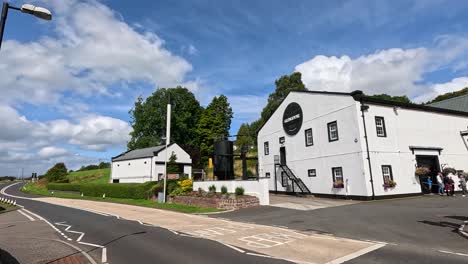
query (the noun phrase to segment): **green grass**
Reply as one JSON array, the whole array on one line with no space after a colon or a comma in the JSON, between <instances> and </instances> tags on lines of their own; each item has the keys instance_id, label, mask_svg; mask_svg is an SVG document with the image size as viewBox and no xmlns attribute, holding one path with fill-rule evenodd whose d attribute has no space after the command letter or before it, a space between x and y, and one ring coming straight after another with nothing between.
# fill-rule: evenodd
<instances>
[{"instance_id":1,"label":"green grass","mask_svg":"<svg viewBox=\"0 0 468 264\"><path fill-rule=\"evenodd\" d=\"M194 206L180 205L181 204L158 203L150 200L142 199L111 198L107 198L86 196L81 196L77 194L54 192L53 194L48 191L46 187L36 184L32 183L28 183L23 187L22 191L27 193L40 195L45 196L62 198L77 199L90 200L95 201L108 202L133 205L152 208L168 210L180 212L185 213L205 213L220 212L224 210L212 208L207 208Z\"/></svg>"},{"instance_id":2,"label":"green grass","mask_svg":"<svg viewBox=\"0 0 468 264\"><path fill-rule=\"evenodd\" d=\"M5 213L16 209L17 207L15 206L0 202L0 214L3 213Z\"/></svg>"},{"instance_id":3,"label":"green grass","mask_svg":"<svg viewBox=\"0 0 468 264\"><path fill-rule=\"evenodd\" d=\"M83 171L75 171L70 173L67 177L69 179L70 183L109 183L110 179L110 168L106 168L104 169L89 170Z\"/></svg>"}]
</instances>

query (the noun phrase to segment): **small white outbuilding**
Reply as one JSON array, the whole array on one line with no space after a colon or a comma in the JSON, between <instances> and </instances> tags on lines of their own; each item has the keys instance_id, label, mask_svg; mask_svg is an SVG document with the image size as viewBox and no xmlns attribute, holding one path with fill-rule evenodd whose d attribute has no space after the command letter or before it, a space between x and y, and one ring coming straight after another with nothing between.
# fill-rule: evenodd
<instances>
[{"instance_id":1,"label":"small white outbuilding","mask_svg":"<svg viewBox=\"0 0 468 264\"><path fill-rule=\"evenodd\" d=\"M116 183L141 183L149 181L157 181L164 178L165 168L166 150L167 152L167 160L168 162L171 155L175 154L177 158L176 162L179 166L179 171L191 178L192 168L192 161L190 155L177 144L173 143L168 146L167 150L165 145L133 150L125 152L117 156L112 158L111 175L111 182Z\"/></svg>"},{"instance_id":2,"label":"small white outbuilding","mask_svg":"<svg viewBox=\"0 0 468 264\"><path fill-rule=\"evenodd\" d=\"M415 168L421 165L430 169L433 182L437 173L445 167L468 171L468 109L461 111L382 100L366 96L360 91L349 93L310 91L290 92L258 133L259 175L269 178L269 191L311 193L319 196L346 197L364 199L414 195L420 194L425 183L415 176ZM458 183L455 190L459 190Z\"/></svg>"}]
</instances>

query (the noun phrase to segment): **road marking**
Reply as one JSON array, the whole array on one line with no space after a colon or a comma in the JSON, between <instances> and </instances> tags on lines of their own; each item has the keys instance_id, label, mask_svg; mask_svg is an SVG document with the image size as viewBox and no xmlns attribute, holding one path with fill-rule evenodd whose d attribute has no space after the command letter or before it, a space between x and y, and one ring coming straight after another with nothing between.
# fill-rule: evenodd
<instances>
[{"instance_id":1,"label":"road marking","mask_svg":"<svg viewBox=\"0 0 468 264\"><path fill-rule=\"evenodd\" d=\"M60 240L55 240L53 241L57 241L65 244L73 248L85 256L91 263L92 264L97 264L95 260L86 252L80 248L74 245L64 241Z\"/></svg>"},{"instance_id":2,"label":"road marking","mask_svg":"<svg viewBox=\"0 0 468 264\"><path fill-rule=\"evenodd\" d=\"M376 250L385 246L387 244L377 244L371 246L355 252L350 254L336 259L332 261L325 263L328 264L340 264L345 262L363 255L375 250Z\"/></svg>"},{"instance_id":3,"label":"road marking","mask_svg":"<svg viewBox=\"0 0 468 264\"><path fill-rule=\"evenodd\" d=\"M72 247L77 250L81 253L93 264L97 264L91 256L81 249L71 244L61 240L56 240L62 243L64 243ZM48 224L50 226L56 231L60 234L60 230L51 223L41 216L30 211L26 209L21 209L23 210Z\"/></svg>"},{"instance_id":4,"label":"road marking","mask_svg":"<svg viewBox=\"0 0 468 264\"><path fill-rule=\"evenodd\" d=\"M442 250L437 250L442 253L451 254L455 255L468 257L468 254L454 252Z\"/></svg>"},{"instance_id":5,"label":"road marking","mask_svg":"<svg viewBox=\"0 0 468 264\"><path fill-rule=\"evenodd\" d=\"M18 210L19 213L26 217L31 221L35 221L36 220L32 217L28 215L21 210Z\"/></svg>"},{"instance_id":6,"label":"road marking","mask_svg":"<svg viewBox=\"0 0 468 264\"><path fill-rule=\"evenodd\" d=\"M104 263L108 262L107 261L107 250L108 249L104 248L102 250L101 262Z\"/></svg>"},{"instance_id":7,"label":"road marking","mask_svg":"<svg viewBox=\"0 0 468 264\"><path fill-rule=\"evenodd\" d=\"M85 242L81 242L81 241L77 243L81 244L86 245L99 248L106 248L103 246L99 245Z\"/></svg>"},{"instance_id":8,"label":"road marking","mask_svg":"<svg viewBox=\"0 0 468 264\"><path fill-rule=\"evenodd\" d=\"M241 253L245 253L245 251L234 246L221 242L218 243L224 244L223 245L228 247Z\"/></svg>"},{"instance_id":9,"label":"road marking","mask_svg":"<svg viewBox=\"0 0 468 264\"><path fill-rule=\"evenodd\" d=\"M289 234L285 234L274 232L266 233L239 238L240 241L246 242L248 247L257 248L269 248L290 243L299 239L304 238L308 236L297 233L294 233L294 235Z\"/></svg>"},{"instance_id":10,"label":"road marking","mask_svg":"<svg viewBox=\"0 0 468 264\"><path fill-rule=\"evenodd\" d=\"M71 230L69 230L71 227L71 225L64 224L66 223L64 222L59 222L54 224L57 224L55 225L65 226L66 226L66 227L65 231L71 233L73 233L80 234L80 235L76 241L78 242L81 241L81 240L85 234L84 232L75 231Z\"/></svg>"}]
</instances>

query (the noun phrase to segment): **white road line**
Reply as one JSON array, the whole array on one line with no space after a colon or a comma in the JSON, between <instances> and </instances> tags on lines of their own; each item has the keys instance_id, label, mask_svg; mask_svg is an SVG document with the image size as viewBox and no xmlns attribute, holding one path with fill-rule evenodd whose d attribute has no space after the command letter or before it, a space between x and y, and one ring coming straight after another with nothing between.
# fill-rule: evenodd
<instances>
[{"instance_id":1,"label":"white road line","mask_svg":"<svg viewBox=\"0 0 468 264\"><path fill-rule=\"evenodd\" d=\"M468 257L468 254L454 252L442 250L437 250L442 253L451 254L455 255Z\"/></svg>"},{"instance_id":2,"label":"white road line","mask_svg":"<svg viewBox=\"0 0 468 264\"><path fill-rule=\"evenodd\" d=\"M85 242L81 242L81 241L77 243L81 244L86 245L99 248L106 248L103 246L99 245Z\"/></svg>"},{"instance_id":3,"label":"white road line","mask_svg":"<svg viewBox=\"0 0 468 264\"><path fill-rule=\"evenodd\" d=\"M31 221L35 221L36 220L32 217L23 212L23 210L18 210L19 213L26 217Z\"/></svg>"},{"instance_id":4,"label":"white road line","mask_svg":"<svg viewBox=\"0 0 468 264\"><path fill-rule=\"evenodd\" d=\"M108 262L107 261L107 249L104 247L102 250L101 262L104 263Z\"/></svg>"},{"instance_id":5,"label":"white road line","mask_svg":"<svg viewBox=\"0 0 468 264\"><path fill-rule=\"evenodd\" d=\"M245 251L234 246L221 242L218 243L222 243L221 244L228 247L241 253L245 253Z\"/></svg>"},{"instance_id":6,"label":"white road line","mask_svg":"<svg viewBox=\"0 0 468 264\"><path fill-rule=\"evenodd\" d=\"M66 227L65 231L71 233L79 234L80 235L76 241L78 242L81 241L81 240L85 234L84 232L75 231L71 230L69 230L71 227L71 225L64 224L64 222L59 222L54 224L57 224L55 225L65 226L66 226Z\"/></svg>"},{"instance_id":7,"label":"white road line","mask_svg":"<svg viewBox=\"0 0 468 264\"><path fill-rule=\"evenodd\" d=\"M248 253L245 254L253 256L268 258L273 259L278 259L285 260L289 262L297 263L310 264L315 264L317 263L309 262L300 261L284 258L274 257L272 256L260 254L248 252Z\"/></svg>"},{"instance_id":8,"label":"white road line","mask_svg":"<svg viewBox=\"0 0 468 264\"><path fill-rule=\"evenodd\" d=\"M77 247L71 244L61 240L56 240L58 241L66 244L72 247L77 250L81 253L93 264L97 264L91 256L84 251ZM59 233L61 233L61 231L51 223L45 219L41 216L30 211L26 209L21 209L23 210L48 224L50 226L56 231Z\"/></svg>"},{"instance_id":9,"label":"white road line","mask_svg":"<svg viewBox=\"0 0 468 264\"><path fill-rule=\"evenodd\" d=\"M62 243L63 243L73 248L82 254L89 260L91 264L97 264L96 262L88 253L76 246L67 242L60 240L54 240Z\"/></svg>"},{"instance_id":10,"label":"white road line","mask_svg":"<svg viewBox=\"0 0 468 264\"><path fill-rule=\"evenodd\" d=\"M371 246L355 252L350 254L336 259L326 263L327 264L340 264L345 262L363 255L375 250L376 250L385 246L387 244L377 244Z\"/></svg>"}]
</instances>

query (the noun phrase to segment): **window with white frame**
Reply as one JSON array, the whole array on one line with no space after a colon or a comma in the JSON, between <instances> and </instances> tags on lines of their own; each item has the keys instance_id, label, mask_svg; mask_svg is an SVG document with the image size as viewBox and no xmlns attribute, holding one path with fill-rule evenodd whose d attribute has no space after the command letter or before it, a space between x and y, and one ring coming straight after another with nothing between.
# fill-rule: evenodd
<instances>
[{"instance_id":1,"label":"window with white frame","mask_svg":"<svg viewBox=\"0 0 468 264\"><path fill-rule=\"evenodd\" d=\"M386 137L386 130L384 117L376 116L375 119L376 128L377 136L380 137Z\"/></svg>"},{"instance_id":2,"label":"window with white frame","mask_svg":"<svg viewBox=\"0 0 468 264\"><path fill-rule=\"evenodd\" d=\"M332 167L333 181L334 183L339 184L343 184L343 174L342 167L334 167L333 169Z\"/></svg>"},{"instance_id":3,"label":"window with white frame","mask_svg":"<svg viewBox=\"0 0 468 264\"><path fill-rule=\"evenodd\" d=\"M306 146L312 146L313 144L313 138L312 129L310 128L305 130L305 142Z\"/></svg>"},{"instance_id":4,"label":"window with white frame","mask_svg":"<svg viewBox=\"0 0 468 264\"><path fill-rule=\"evenodd\" d=\"M327 124L328 128L328 136L329 142L336 141L339 139L338 132L337 121L335 121Z\"/></svg>"},{"instance_id":5,"label":"window with white frame","mask_svg":"<svg viewBox=\"0 0 468 264\"><path fill-rule=\"evenodd\" d=\"M382 165L382 174L383 176L384 184L389 184L391 180L392 182L393 180L393 178L392 169L390 165Z\"/></svg>"},{"instance_id":6,"label":"window with white frame","mask_svg":"<svg viewBox=\"0 0 468 264\"><path fill-rule=\"evenodd\" d=\"M269 155L269 142L264 142L264 155Z\"/></svg>"}]
</instances>

